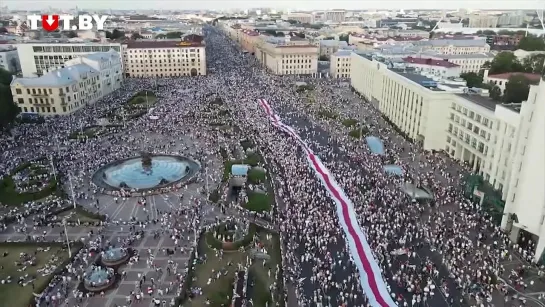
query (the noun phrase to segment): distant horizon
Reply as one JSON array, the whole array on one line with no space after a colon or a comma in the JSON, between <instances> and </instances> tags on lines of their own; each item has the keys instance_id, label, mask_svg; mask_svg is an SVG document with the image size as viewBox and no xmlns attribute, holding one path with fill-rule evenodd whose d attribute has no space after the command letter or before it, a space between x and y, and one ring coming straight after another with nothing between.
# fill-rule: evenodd
<instances>
[{"instance_id":1,"label":"distant horizon","mask_svg":"<svg viewBox=\"0 0 545 307\"><path fill-rule=\"evenodd\" d=\"M260 7L255 7L257 2L248 0L219 1L215 0L186 1L168 0L145 1L141 0L97 0L93 1L87 0L54 0L50 1L42 0L2 0L1 5L11 10L26 11L34 11L54 9L68 10L77 7L82 10L121 10L125 11L148 10L185 10L189 11L202 10L218 11L223 10L250 10L266 9L285 10L289 9L293 11L302 10L320 10L343 9L352 11L363 10L455 10L463 9L472 10L486 10L490 11L499 10L509 11L514 10L528 10L545 9L545 3L539 0L484 0L480 1L470 0L444 0L440 2L436 0L370 0L366 1L348 0L338 0L334 2L319 0L296 0L292 1L280 0L263 0L259 2Z\"/></svg>"}]
</instances>

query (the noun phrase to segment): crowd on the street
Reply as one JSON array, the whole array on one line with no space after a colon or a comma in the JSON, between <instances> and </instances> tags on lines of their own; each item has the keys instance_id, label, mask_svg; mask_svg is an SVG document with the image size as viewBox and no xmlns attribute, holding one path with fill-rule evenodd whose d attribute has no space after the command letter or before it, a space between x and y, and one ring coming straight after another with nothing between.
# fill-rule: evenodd
<instances>
[{"instance_id":1,"label":"crowd on the street","mask_svg":"<svg viewBox=\"0 0 545 307\"><path fill-rule=\"evenodd\" d=\"M269 75L251 55L242 53L235 44L215 28L206 27L207 65L212 71L208 76L159 80L137 79L126 80L122 89L70 116L47 118L43 124L22 124L12 129L12 134L0 138L0 176L7 175L21 163L51 156L55 165L49 170L61 178L68 192L67 178L71 178L77 200L91 200L95 211L101 212L98 196L103 191L89 180L96 170L109 162L130 157L141 151L182 154L202 161L217 153L231 141L220 134L206 134L207 127L195 114L203 101L208 101L211 94L219 96L229 108L233 123L239 126L236 138L253 140L267 162L266 168L274 175L278 212L274 219L282 232L286 264L284 271L290 281L286 287L293 287L299 306L369 306L359 274L354 264L332 200L308 164L304 153L293 139L270 124L257 99L266 99L285 124L289 124L317 154L354 204L354 212L372 249L393 300L400 306L490 306L501 301L510 302L511 306L527 306L527 298L517 293L528 286L523 279L530 270L543 270L534 264L512 270L504 267L502 262L520 258L525 262L533 259L532 243L515 245L480 207L464 197L460 188L463 176L470 171L470 166L457 164L441 152L423 152L418 146L403 139L383 120L377 110L352 95L338 94L348 89L334 81ZM94 260L92 249L103 250L111 246L128 247L140 239L146 224L158 223L162 231L151 235L170 235L179 245L201 224L199 202L195 201L194 211L180 208L173 212L162 212L156 217L132 223L129 237L118 242L108 242L101 233L106 226L122 222L110 219L93 234L64 274L54 279L42 299L46 303L68 297L70 290L80 304L87 294L77 289L68 290L72 280L80 278ZM154 119L144 116L123 122L121 132L82 140L68 138L73 131L96 124L96 120L118 108L136 92L154 87L160 99L153 111ZM342 109L345 115L363 120L370 134L382 138L387 157L372 154L361 140L351 138L335 120L320 118L295 90L294 83L301 80L314 84L316 93L313 104ZM26 232L44 224L45 213L65 205L57 198L51 197L45 200L28 203L19 210L8 211L14 218L18 231ZM153 282L142 277L127 302L138 301L146 295L162 300ZM434 193L432 201L419 201L398 188L406 181L429 188ZM183 135L202 140L202 149L192 152L172 141ZM392 176L383 170L385 158L401 166L405 176ZM178 283L160 292L179 291L184 272L169 264L163 269L179 274ZM154 265L153 253L132 256L132 261L145 261L150 267ZM188 252L180 246L178 253Z\"/></svg>"}]
</instances>

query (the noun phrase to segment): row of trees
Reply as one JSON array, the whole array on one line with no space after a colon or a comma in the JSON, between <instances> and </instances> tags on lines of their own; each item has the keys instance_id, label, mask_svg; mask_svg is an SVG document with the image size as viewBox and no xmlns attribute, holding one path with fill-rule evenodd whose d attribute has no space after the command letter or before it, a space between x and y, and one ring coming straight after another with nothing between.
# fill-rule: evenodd
<instances>
[{"instance_id":1,"label":"row of trees","mask_svg":"<svg viewBox=\"0 0 545 307\"><path fill-rule=\"evenodd\" d=\"M525 57L522 61L518 59L514 53L510 52L502 52L497 54L491 62L486 62L483 66L484 69L488 69L490 74L498 74L510 72L519 72L543 74L545 73L544 65L545 63L545 54L535 54Z\"/></svg>"},{"instance_id":2,"label":"row of trees","mask_svg":"<svg viewBox=\"0 0 545 307\"><path fill-rule=\"evenodd\" d=\"M506 103L520 103L527 100L529 92L530 86L533 83L522 74L516 75L512 75L508 80L506 84L504 94L497 85L491 84L483 83L483 77L482 73L469 72L461 74L460 77L466 80L468 87L475 87L484 88L489 90L489 97L498 102L499 103L505 102Z\"/></svg>"}]
</instances>

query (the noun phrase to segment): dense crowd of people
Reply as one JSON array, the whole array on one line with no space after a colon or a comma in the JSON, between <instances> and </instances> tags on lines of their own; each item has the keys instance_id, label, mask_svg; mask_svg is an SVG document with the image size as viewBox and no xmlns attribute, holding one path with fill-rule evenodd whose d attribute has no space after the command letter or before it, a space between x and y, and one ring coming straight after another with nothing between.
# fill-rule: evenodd
<instances>
[{"instance_id":1,"label":"dense crowd of people","mask_svg":"<svg viewBox=\"0 0 545 307\"><path fill-rule=\"evenodd\" d=\"M114 160L130 157L137 151L177 153L183 150L170 141L185 135L203 140L203 147L191 154L197 161L219 152L229 141L220 136L206 134L205 124L193 118L200 103L213 94L222 98L239 128L237 138L253 140L266 160L275 182L278 212L274 219L282 231L286 265L284 271L290 281L287 287L294 287L299 306L370 306L362 287L362 281L351 255L332 200L308 164L305 154L293 139L270 124L257 99L266 99L285 124L289 124L316 153L354 204L354 212L372 249L393 300L400 306L495 306L503 301L515 306L524 306L527 299L516 291L525 288L524 269L511 272L502 266L502 261L520 257L533 260L532 252L512 242L477 205L464 198L459 188L467 167L453 162L442 153L423 152L418 146L400 137L373 106L356 98L338 81L271 75L250 55L244 53L215 27L205 27L207 59L210 75L189 78L152 80L142 79L126 80L122 88L97 103L66 117L47 118L44 124L20 124L0 140L0 175L6 175L23 162L51 156L55 162L50 172L71 178L78 198L96 200L96 210L101 211L97 196L102 190L90 181L90 176L101 166ZM81 141L68 138L73 131L95 124L97 119L117 108L135 93L155 86L162 101L152 109L155 120L145 116L124 122L119 132ZM315 106L323 106L364 122L368 133L381 138L386 149L386 157L371 153L360 139L351 138L337 120L321 118ZM163 212L154 220L149 218L142 223L159 223L167 234L181 241L187 236L182 229L194 229L200 225L199 208L194 211ZM8 212L22 231L43 224L44 213L36 215L44 206L51 210L62 205L53 197L40 203L28 203L22 209ZM99 232L68 269L69 278L80 276L91 261L88 256L90 244L105 248L113 244L102 240ZM398 187L408 181L428 187L435 193L433 201L417 201ZM298 80L314 84L314 100L310 106L294 86ZM44 299L50 300L57 293L67 293L65 277L55 279ZM405 175L393 176L383 170L385 158L401 166ZM140 281L140 289L128 301L139 300L140 295L145 295ZM192 217L183 225L175 216ZM81 300L83 293L75 291L73 295ZM133 228L132 241L140 229ZM114 243L128 247L130 241Z\"/></svg>"}]
</instances>

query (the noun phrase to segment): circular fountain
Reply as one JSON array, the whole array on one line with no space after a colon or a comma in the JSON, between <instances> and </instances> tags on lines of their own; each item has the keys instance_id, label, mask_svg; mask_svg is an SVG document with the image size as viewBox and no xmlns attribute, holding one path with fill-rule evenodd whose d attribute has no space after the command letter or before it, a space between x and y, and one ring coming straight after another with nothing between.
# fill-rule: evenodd
<instances>
[{"instance_id":1,"label":"circular fountain","mask_svg":"<svg viewBox=\"0 0 545 307\"><path fill-rule=\"evenodd\" d=\"M198 163L190 159L180 156L156 155L144 153L140 156L113 162L102 167L93 176L93 182L99 186L108 190L134 190L143 191L153 189L166 187L191 178L200 168Z\"/></svg>"},{"instance_id":2,"label":"circular fountain","mask_svg":"<svg viewBox=\"0 0 545 307\"><path fill-rule=\"evenodd\" d=\"M111 248L107 250L102 252L101 257L101 261L103 265L110 267L116 266L120 265L124 263L129 259L130 255L128 250L124 248Z\"/></svg>"},{"instance_id":3,"label":"circular fountain","mask_svg":"<svg viewBox=\"0 0 545 307\"><path fill-rule=\"evenodd\" d=\"M112 286L115 282L115 273L113 269L99 266L95 265L91 265L86 271L83 280L84 287L87 291L94 292L100 292L106 290Z\"/></svg>"}]
</instances>

